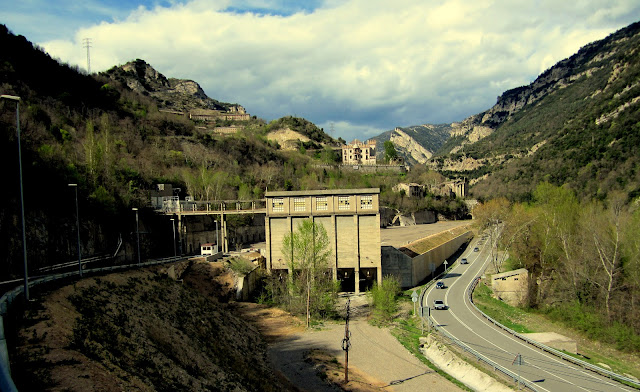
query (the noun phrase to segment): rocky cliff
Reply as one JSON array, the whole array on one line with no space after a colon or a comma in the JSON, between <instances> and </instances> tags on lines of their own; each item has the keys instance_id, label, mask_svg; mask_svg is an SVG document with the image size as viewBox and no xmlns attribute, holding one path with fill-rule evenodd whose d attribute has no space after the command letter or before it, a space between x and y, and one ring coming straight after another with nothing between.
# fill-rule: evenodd
<instances>
[{"instance_id":1,"label":"rocky cliff","mask_svg":"<svg viewBox=\"0 0 640 392\"><path fill-rule=\"evenodd\" d=\"M452 135L436 158L428 163L434 169L442 171L449 176L463 176L478 184L470 190L476 197L495 197L498 193L515 199L528 198L537 184L542 181L568 186L582 196L604 198L610 190L620 190L632 198L640 193L640 181L634 169L640 162L637 147L640 143L640 133L636 131L640 118L640 54L637 49L640 44L640 21L618 31L604 39L585 46L572 56L559 62L543 73L531 84L507 91L500 96L493 107L452 126Z\"/></svg>"},{"instance_id":2,"label":"rocky cliff","mask_svg":"<svg viewBox=\"0 0 640 392\"><path fill-rule=\"evenodd\" d=\"M159 108L183 112L193 109L210 109L227 111L233 104L224 103L208 97L199 84L192 80L167 78L143 60L137 59L123 65L114 67L104 73L113 80L121 82L136 92L155 98Z\"/></svg>"},{"instance_id":3,"label":"rocky cliff","mask_svg":"<svg viewBox=\"0 0 640 392\"><path fill-rule=\"evenodd\" d=\"M378 154L381 160L384 153L383 143L389 140L393 143L397 153L410 165L426 163L442 146L450 137L451 125L446 124L433 125L429 124L413 126L402 128L398 127L391 131L388 131L374 138L379 143Z\"/></svg>"}]
</instances>

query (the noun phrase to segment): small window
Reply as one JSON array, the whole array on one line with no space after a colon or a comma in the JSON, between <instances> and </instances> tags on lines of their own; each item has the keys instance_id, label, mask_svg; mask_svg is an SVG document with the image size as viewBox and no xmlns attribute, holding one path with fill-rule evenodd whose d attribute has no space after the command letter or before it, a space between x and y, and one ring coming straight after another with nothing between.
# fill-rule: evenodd
<instances>
[{"instance_id":1,"label":"small window","mask_svg":"<svg viewBox=\"0 0 640 392\"><path fill-rule=\"evenodd\" d=\"M373 209L373 199L372 195L367 195L365 196L361 196L360 201L361 206L359 207L362 209Z\"/></svg>"},{"instance_id":2,"label":"small window","mask_svg":"<svg viewBox=\"0 0 640 392\"><path fill-rule=\"evenodd\" d=\"M294 207L294 211L300 212L301 211L305 211L305 199L303 198L294 198L293 201Z\"/></svg>"},{"instance_id":3,"label":"small window","mask_svg":"<svg viewBox=\"0 0 640 392\"><path fill-rule=\"evenodd\" d=\"M350 209L350 205L349 196L339 196L338 199L338 209L341 210L348 210Z\"/></svg>"},{"instance_id":4,"label":"small window","mask_svg":"<svg viewBox=\"0 0 640 392\"><path fill-rule=\"evenodd\" d=\"M328 207L327 197L316 197L316 210L321 211L325 211L329 208Z\"/></svg>"},{"instance_id":5,"label":"small window","mask_svg":"<svg viewBox=\"0 0 640 392\"><path fill-rule=\"evenodd\" d=\"M284 199L282 198L276 198L272 199L272 210L275 212L283 212L284 210Z\"/></svg>"}]
</instances>

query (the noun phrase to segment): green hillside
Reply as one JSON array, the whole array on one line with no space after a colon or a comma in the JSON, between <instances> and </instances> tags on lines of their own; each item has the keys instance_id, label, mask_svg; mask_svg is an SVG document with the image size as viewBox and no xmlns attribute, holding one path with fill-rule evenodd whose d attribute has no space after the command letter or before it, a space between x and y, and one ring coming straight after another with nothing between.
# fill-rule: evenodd
<instances>
[{"instance_id":1,"label":"green hillside","mask_svg":"<svg viewBox=\"0 0 640 392\"><path fill-rule=\"evenodd\" d=\"M623 190L631 199L640 195L640 154L638 150L640 143L640 54L637 50L640 45L640 23L636 23L611 35L606 39L585 46L575 55L560 62L542 74L530 85L508 91L503 94L494 108L471 118L469 122L494 128L494 133L474 143L468 143L463 136L456 139L464 148L453 154L439 156L434 165L444 170L446 174L478 179L487 173L488 177L477 182L470 190L475 197L486 198L503 195L516 200L529 200L535 185L544 180L556 185L566 185L585 198L604 198L611 190ZM475 160L481 164L474 170L459 171L454 164L468 158Z\"/></svg>"},{"instance_id":2,"label":"green hillside","mask_svg":"<svg viewBox=\"0 0 640 392\"><path fill-rule=\"evenodd\" d=\"M268 123L258 118L232 123L240 127L234 135L218 135L187 117L158 110L160 103L149 95L136 92L127 86L126 74L113 79L114 70L99 75L87 75L68 65L60 64L21 36L17 36L0 26L0 92L21 97L20 109L29 267L33 270L52 263L67 261L75 257L75 205L68 183L77 183L80 205L83 256L112 252L120 235L126 244L135 241L131 207L139 207L145 221L157 220L149 208L149 193L157 183L169 183L182 190L180 196L191 195L197 200L249 200L263 198L265 190L294 190L380 187L383 205L411 208L427 206L455 216L461 207L448 208L447 201L427 201L411 206L390 189L406 176L395 172L364 174L343 169L335 163L339 157L332 147L336 142L321 129L305 119L287 116ZM21 277L22 256L17 157L15 104L3 101L0 105L0 131L5 142L0 143L0 151L6 171L4 201L0 206L0 234L7 240L0 243L0 256L9 261L0 278ZM277 143L267 139L267 132L286 127L309 137L312 141L300 145L299 150L287 151L280 149ZM150 226L143 245L150 256L172 254L170 232L158 234ZM161 84L171 80L157 75Z\"/></svg>"}]
</instances>

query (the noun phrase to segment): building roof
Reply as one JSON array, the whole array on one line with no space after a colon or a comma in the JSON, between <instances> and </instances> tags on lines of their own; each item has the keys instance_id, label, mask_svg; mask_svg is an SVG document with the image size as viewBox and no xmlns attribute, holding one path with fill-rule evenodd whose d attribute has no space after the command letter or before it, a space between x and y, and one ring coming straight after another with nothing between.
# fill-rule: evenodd
<instances>
[{"instance_id":1,"label":"building roof","mask_svg":"<svg viewBox=\"0 0 640 392\"><path fill-rule=\"evenodd\" d=\"M340 189L318 190L290 191L274 191L265 193L265 197L284 197L307 196L334 195L343 195L366 194L380 194L380 188L361 188L359 189Z\"/></svg>"}]
</instances>

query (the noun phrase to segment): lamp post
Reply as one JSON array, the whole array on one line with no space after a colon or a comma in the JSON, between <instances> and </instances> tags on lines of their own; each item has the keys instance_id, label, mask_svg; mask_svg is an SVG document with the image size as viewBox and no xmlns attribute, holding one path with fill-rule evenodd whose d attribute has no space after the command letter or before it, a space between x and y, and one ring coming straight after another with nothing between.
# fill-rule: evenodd
<instances>
[{"instance_id":1,"label":"lamp post","mask_svg":"<svg viewBox=\"0 0 640 392\"><path fill-rule=\"evenodd\" d=\"M24 269L24 290L25 298L28 302L30 298L29 294L28 279L27 248L26 250L26 232L25 221L23 187L22 174L20 128L19 105L21 98L17 96L9 95L0 95L0 99L8 100L16 102L16 123L17 133L18 153L19 173L20 195L21 216L22 226L23 263Z\"/></svg>"},{"instance_id":2,"label":"lamp post","mask_svg":"<svg viewBox=\"0 0 640 392\"><path fill-rule=\"evenodd\" d=\"M132 208L132 211L135 211L136 217L136 228L137 248L137 254L138 264L140 264L140 247L139 232L138 213L138 208Z\"/></svg>"},{"instance_id":3,"label":"lamp post","mask_svg":"<svg viewBox=\"0 0 640 392\"><path fill-rule=\"evenodd\" d=\"M172 225L173 235L173 241L174 257L177 257L176 244L175 224L175 219L173 218L170 219Z\"/></svg>"},{"instance_id":4,"label":"lamp post","mask_svg":"<svg viewBox=\"0 0 640 392\"><path fill-rule=\"evenodd\" d=\"M81 253L80 236L79 216L78 197L77 184L68 184L69 187L73 187L75 191L76 218L77 230L77 247L78 261L79 275L81 279L82 277Z\"/></svg>"},{"instance_id":5,"label":"lamp post","mask_svg":"<svg viewBox=\"0 0 640 392\"><path fill-rule=\"evenodd\" d=\"M219 224L218 220L215 221L216 225L216 254L219 253L219 237L218 232L219 234L219 230L218 228Z\"/></svg>"}]
</instances>

